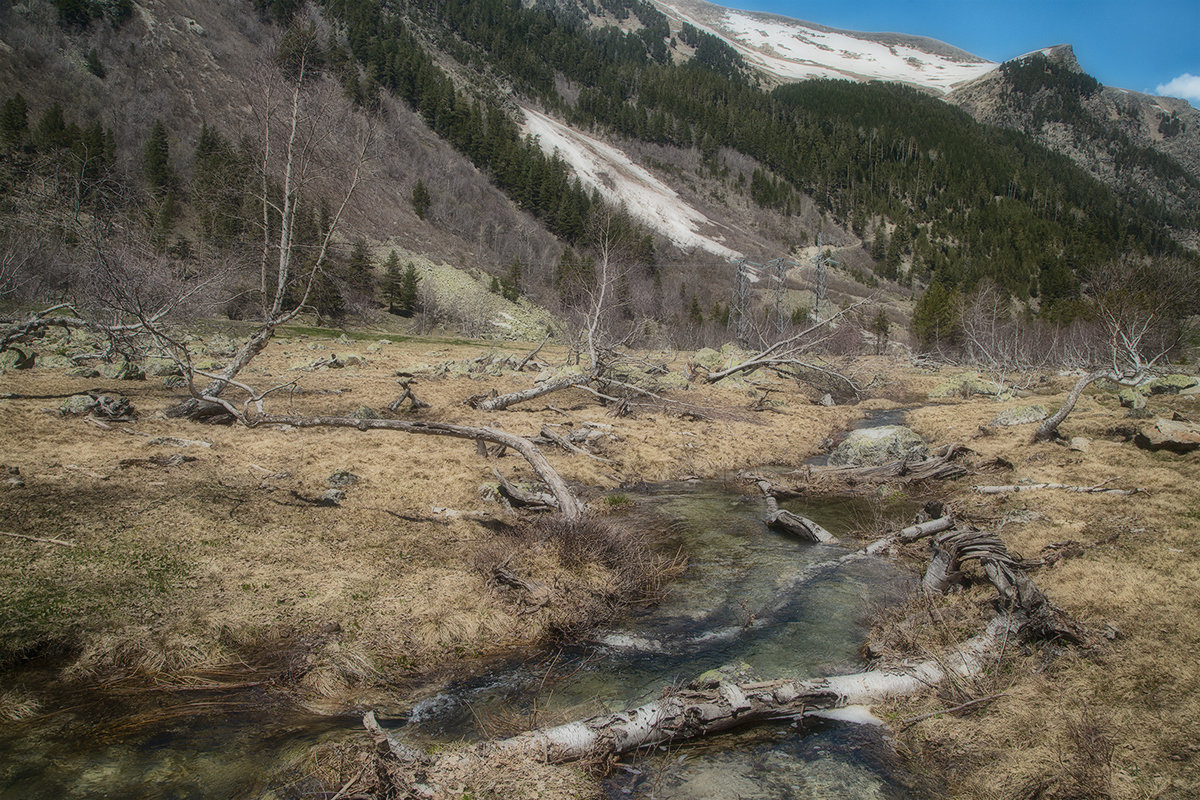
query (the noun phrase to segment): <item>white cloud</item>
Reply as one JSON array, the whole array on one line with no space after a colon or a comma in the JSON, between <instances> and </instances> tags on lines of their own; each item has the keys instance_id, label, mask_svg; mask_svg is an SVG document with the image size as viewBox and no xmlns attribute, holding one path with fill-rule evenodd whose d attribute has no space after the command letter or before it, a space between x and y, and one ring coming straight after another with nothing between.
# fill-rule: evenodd
<instances>
[{"instance_id":1,"label":"white cloud","mask_svg":"<svg viewBox=\"0 0 1200 800\"><path fill-rule=\"evenodd\" d=\"M1195 103L1200 102L1200 76L1185 73L1168 82L1157 86L1156 91L1157 95L1175 97L1185 99Z\"/></svg>"}]
</instances>

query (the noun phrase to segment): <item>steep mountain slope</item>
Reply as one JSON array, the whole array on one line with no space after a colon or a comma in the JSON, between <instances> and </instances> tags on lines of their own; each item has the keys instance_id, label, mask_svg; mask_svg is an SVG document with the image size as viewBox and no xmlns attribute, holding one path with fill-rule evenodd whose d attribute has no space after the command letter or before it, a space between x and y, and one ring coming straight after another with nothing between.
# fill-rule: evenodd
<instances>
[{"instance_id":1,"label":"steep mountain slope","mask_svg":"<svg viewBox=\"0 0 1200 800\"><path fill-rule=\"evenodd\" d=\"M1033 53L1006 63L1000 68L955 89L945 98L984 122L1018 130L1070 158L1106 184L1129 197L1140 197L1157 204L1173 215L1178 235L1194 249L1200 249L1196 228L1200 226L1200 112L1185 101L1164 97L1155 97L1101 85L1083 72L1069 44Z\"/></svg>"}]
</instances>

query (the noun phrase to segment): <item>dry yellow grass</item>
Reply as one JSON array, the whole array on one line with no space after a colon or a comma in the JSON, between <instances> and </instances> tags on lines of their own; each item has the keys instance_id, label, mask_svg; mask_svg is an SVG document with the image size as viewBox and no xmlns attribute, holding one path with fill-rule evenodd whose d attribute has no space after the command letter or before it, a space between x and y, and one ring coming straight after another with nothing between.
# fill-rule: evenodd
<instances>
[{"instance_id":1,"label":"dry yellow grass","mask_svg":"<svg viewBox=\"0 0 1200 800\"><path fill-rule=\"evenodd\" d=\"M0 654L7 661L55 646L70 656L70 674L95 680L131 672L159 677L242 663L287 686L315 708L335 708L351 702L397 703L389 689L409 676L480 659L578 626L613 603L614 577L611 568L570 566L558 552L529 542L518 546L476 521L437 517L434 505L506 518L504 509L480 494L494 466L509 476L532 477L527 464L515 455L485 461L470 441L378 431L255 429L199 425L165 418L161 412L178 398L156 380L122 382L66 377L61 370L39 369L0 377L5 392L24 395L61 395L96 388L128 395L140 413L139 421L104 429L85 420L47 413L60 399L6 399L0 419L0 464L19 468L26 485L0 491L0 513L9 532L70 540L72 549L5 537L0 543ZM794 394L779 413L752 414L746 385L678 391L690 403L722 409L714 421L683 419L663 409L640 409L633 417L613 418L592 397L571 391L509 412L483 413L462 404L472 393L528 387L534 375L509 373L494 377L421 377L414 388L432 406L418 418L497 427L530 436L549 424L564 432L588 422L612 426L613 439L602 446L612 464L548 450L549 458L586 499L626 482L724 474L765 462L795 463L858 412L816 407ZM399 394L395 371L480 356L489 346L414 341L365 352L370 342L281 337L244 374L258 387L296 379L302 392L281 392L271 399L278 413L347 414L364 405L380 410ZM498 548L515 547L512 565L553 588L549 603L531 610L518 592L491 584L479 557ZM359 476L339 508L316 507L304 500L319 497L332 473L343 468ZM351 350L367 357L365 364L340 370L292 371L291 366ZM167 468L144 462L150 455L192 456L196 460ZM159 436L209 441L211 448L151 444Z\"/></svg>"},{"instance_id":2,"label":"dry yellow grass","mask_svg":"<svg viewBox=\"0 0 1200 800\"><path fill-rule=\"evenodd\" d=\"M504 516L504 509L479 494L493 467L528 478L530 469L515 455L484 461L470 442L381 432L211 428L161 417L172 396L156 384L77 379L41 369L0 377L5 392L48 396L99 387L127 394L142 413L138 422L109 429L43 412L59 400L0 400L0 464L19 467L26 486L0 491L3 530L72 541L75 549L5 537L0 543L0 602L5 660L59 644L76 676L97 678L132 672L160 677L237 664L279 681L313 708L339 708L356 701L399 710L404 683L416 674L455 670L579 624L610 602L616 577L600 564L581 566L536 538L509 538L473 521L439 519L433 505ZM985 397L919 402L945 375L867 358L865 372L882 374L876 398L856 408L823 408L777 381L778 412L747 412L753 388L742 384L674 390L676 398L721 411L708 421L650 408L618 420L585 394L570 391L505 412L486 414L461 404L470 394L529 386L531 374L417 379L417 395L434 406L422 418L496 426L528 436L549 424L564 432L587 422L614 426L601 452L615 465L548 450L551 461L588 500L623 484L695 475L720 477L766 463L796 464L868 408L910 405L909 423L933 443L963 442L986 458L1001 457L1015 464L1012 475L976 476L937 490L978 523L997 528L1012 550L1032 558L1052 542L1080 541L1084 553L1034 575L1051 599L1097 634L1090 649L1008 647L1003 665L961 694L1003 692L1004 696L967 714L926 719L897 734L914 765L948 779L957 798L1046 797L1182 798L1200 795L1200 670L1197 666L1200 498L1198 456L1148 453L1125 439L1137 426L1109 395L1089 393L1062 429L1092 440L1086 453L1029 441L1032 427L982 429L1003 407L1037 401L1051 407L1066 393L1067 379L1056 379L1034 400L997 403ZM479 356L485 345L412 342L385 345L360 367L299 373L287 371L295 363L366 345L292 338L275 341L246 377L258 385L298 377L303 394L277 396L275 407L297 413L348 413L363 404L379 409L396 396L395 370ZM990 590L980 587L948 600L939 625L896 632L892 645L935 647L986 617ZM1115 485L1146 488L1150 494L1128 497L1042 492L985 498L969 492L971 483L1028 480L1090 485L1116 476ZM513 556L510 566L550 587L550 602L533 609L520 592L489 583L488 570L501 553ZM339 508L317 508L296 497L316 497L339 468L361 476ZM895 720L949 706L953 692L888 707ZM169 468L120 461L177 451L198 460ZM1191 397L1153 397L1152 410L1200 415ZM149 445L159 435L212 441L211 449ZM564 778L557 796L581 791L573 778Z\"/></svg>"}]
</instances>

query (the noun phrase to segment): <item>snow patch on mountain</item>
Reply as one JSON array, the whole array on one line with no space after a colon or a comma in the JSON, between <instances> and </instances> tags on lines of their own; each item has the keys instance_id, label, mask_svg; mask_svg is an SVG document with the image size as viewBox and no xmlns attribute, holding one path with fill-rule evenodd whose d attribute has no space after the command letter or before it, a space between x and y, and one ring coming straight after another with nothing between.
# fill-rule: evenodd
<instances>
[{"instance_id":1,"label":"snow patch on mountain","mask_svg":"<svg viewBox=\"0 0 1200 800\"><path fill-rule=\"evenodd\" d=\"M660 7L681 21L719 37L736 49L751 66L786 81L826 78L897 81L945 93L961 83L975 79L997 67L996 63L976 58L960 51L961 57L934 51L945 48L941 43L890 34L865 34L816 26L782 17L679 2L659 2ZM937 46L924 49L917 45L920 40Z\"/></svg>"},{"instance_id":2,"label":"snow patch on mountain","mask_svg":"<svg viewBox=\"0 0 1200 800\"><path fill-rule=\"evenodd\" d=\"M709 218L683 201L676 192L617 148L566 126L532 109L522 108L525 117L524 132L537 138L543 150L549 153L557 152L572 169L586 188L598 190L607 200L623 204L631 215L658 231L684 250L698 248L726 258L735 258L741 255L721 243L721 237L701 232L716 226Z\"/></svg>"}]
</instances>

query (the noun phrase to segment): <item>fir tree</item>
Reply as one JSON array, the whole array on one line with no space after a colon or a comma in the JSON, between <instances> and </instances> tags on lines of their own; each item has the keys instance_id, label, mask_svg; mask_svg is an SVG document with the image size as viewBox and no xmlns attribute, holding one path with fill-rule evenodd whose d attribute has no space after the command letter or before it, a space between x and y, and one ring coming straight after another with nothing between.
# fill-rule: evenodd
<instances>
[{"instance_id":1,"label":"fir tree","mask_svg":"<svg viewBox=\"0 0 1200 800\"><path fill-rule=\"evenodd\" d=\"M412 316L418 308L420 276L413 262L408 262L401 279L399 293L397 301L398 313L402 316Z\"/></svg>"},{"instance_id":2,"label":"fir tree","mask_svg":"<svg viewBox=\"0 0 1200 800\"><path fill-rule=\"evenodd\" d=\"M157 194L164 194L174 187L175 177L171 168L168 136L166 129L161 120L156 120L152 128L143 152L143 172L152 190Z\"/></svg>"},{"instance_id":3,"label":"fir tree","mask_svg":"<svg viewBox=\"0 0 1200 800\"><path fill-rule=\"evenodd\" d=\"M391 250L384 266L384 275L381 288L384 300L387 302L389 313L397 314L397 304L401 296L402 286L402 276L399 259L395 250Z\"/></svg>"},{"instance_id":4,"label":"fir tree","mask_svg":"<svg viewBox=\"0 0 1200 800\"><path fill-rule=\"evenodd\" d=\"M420 219L424 220L431 204L431 198L422 180L418 179L412 191L412 203L415 212Z\"/></svg>"},{"instance_id":5,"label":"fir tree","mask_svg":"<svg viewBox=\"0 0 1200 800\"><path fill-rule=\"evenodd\" d=\"M373 297L375 285L372 262L367 244L364 239L360 238L354 242L349 259L346 266L346 280L352 289L368 297Z\"/></svg>"}]
</instances>

